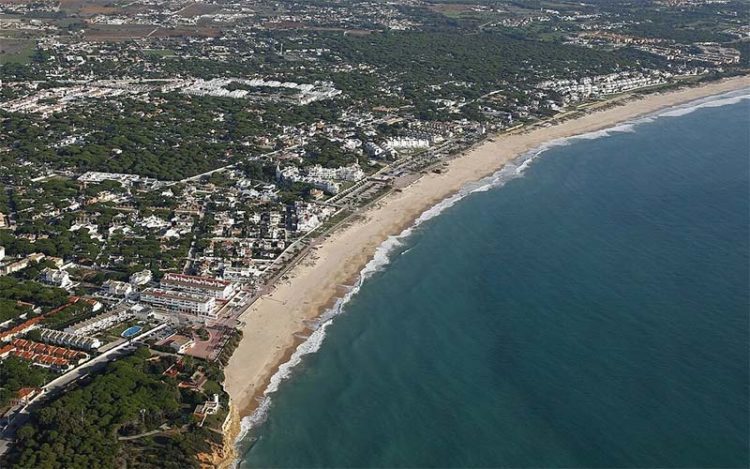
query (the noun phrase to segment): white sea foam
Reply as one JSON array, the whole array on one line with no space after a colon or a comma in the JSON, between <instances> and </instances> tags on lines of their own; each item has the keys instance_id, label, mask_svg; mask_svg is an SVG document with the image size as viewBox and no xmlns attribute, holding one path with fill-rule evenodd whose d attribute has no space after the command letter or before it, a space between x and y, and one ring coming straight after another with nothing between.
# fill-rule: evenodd
<instances>
[{"instance_id":1,"label":"white sea foam","mask_svg":"<svg viewBox=\"0 0 750 469\"><path fill-rule=\"evenodd\" d=\"M334 306L322 314L311 326L314 330L295 350L288 361L281 365L271 378L254 412L242 420L240 433L237 438L238 442L242 440L252 428L256 427L265 421L271 404L271 395L277 391L281 382L290 377L293 370L302 360L304 356L318 351L325 338L325 331L333 322L334 318L342 313L346 304L357 294L366 279L390 263L390 256L395 249L404 244L404 240L410 236L418 226L437 216L471 193L485 191L498 186L513 178L520 176L532 160L544 151L540 150L528 153L509 163L491 176L476 182L465 185L458 193L445 199L422 213L410 226L397 235L389 236L376 250L372 258L360 272L357 282L347 290L346 294L336 302Z\"/></svg>"},{"instance_id":2,"label":"white sea foam","mask_svg":"<svg viewBox=\"0 0 750 469\"><path fill-rule=\"evenodd\" d=\"M686 115L703 108L710 108L736 104L745 100L750 100L750 88L702 98L650 114L603 129L558 139L552 140L529 152L526 156L531 155L531 157L524 158L519 167L522 173L535 158L550 148L567 145L578 140L593 140L621 133L630 133L635 132L637 125L653 122L659 118L666 117L677 117Z\"/></svg>"},{"instance_id":3,"label":"white sea foam","mask_svg":"<svg viewBox=\"0 0 750 469\"><path fill-rule=\"evenodd\" d=\"M744 89L716 96L701 99L679 106L671 108L667 110L656 113L656 117L677 117L689 114L701 108L710 108L736 104L744 100L750 99L750 89Z\"/></svg>"},{"instance_id":4,"label":"white sea foam","mask_svg":"<svg viewBox=\"0 0 750 469\"><path fill-rule=\"evenodd\" d=\"M291 376L292 371L302 360L304 356L318 351L324 340L327 327L331 325L334 318L343 312L344 305L349 302L352 297L357 294L364 280L390 262L389 255L394 249L402 244L402 239L410 233L412 229L408 229L397 236L391 236L379 246L372 258L360 272L356 284L349 288L346 294L336 302L332 308L325 312L315 321L310 324L314 330L295 350L288 361L282 364L271 378L254 412L242 420L240 433L237 438L238 442L242 440L250 430L264 422L271 404L271 395L277 391L281 382Z\"/></svg>"},{"instance_id":5,"label":"white sea foam","mask_svg":"<svg viewBox=\"0 0 750 469\"><path fill-rule=\"evenodd\" d=\"M302 360L304 356L318 351L325 338L325 331L333 322L336 316L342 314L344 307L359 291L364 281L378 271L382 270L390 261L390 256L420 225L442 213L470 194L500 187L510 180L523 176L524 172L538 157L551 148L567 145L576 140L592 140L610 136L614 134L634 132L637 125L650 122L662 117L676 117L685 115L701 108L722 106L734 104L750 98L750 90L746 89L698 100L662 111L605 129L550 141L516 158L491 175L478 181L466 184L459 192L445 199L423 212L412 225L397 235L388 237L376 250L372 258L360 272L357 282L349 288L346 294L336 302L334 306L310 324L314 330L297 348L286 363L282 364L271 378L255 411L241 421L241 431L237 438L238 443L253 429L266 420L271 404L271 395L277 391L281 382L290 377L293 370Z\"/></svg>"}]
</instances>

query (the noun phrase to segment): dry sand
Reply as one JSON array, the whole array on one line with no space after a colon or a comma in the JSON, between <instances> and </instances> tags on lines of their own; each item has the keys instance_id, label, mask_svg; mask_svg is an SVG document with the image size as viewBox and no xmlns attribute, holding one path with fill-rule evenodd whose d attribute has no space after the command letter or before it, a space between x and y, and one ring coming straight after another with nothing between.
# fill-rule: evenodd
<instances>
[{"instance_id":1,"label":"dry sand","mask_svg":"<svg viewBox=\"0 0 750 469\"><path fill-rule=\"evenodd\" d=\"M300 341L298 334L306 330L305 321L316 317L342 293L341 284L350 284L374 253L378 246L391 235L398 234L423 212L456 192L466 184L492 174L513 158L549 141L603 129L661 109L705 97L750 86L750 77L743 76L692 88L646 96L549 127L542 127L521 133L502 135L486 141L450 162L445 174L428 173L401 192L392 193L362 213L359 219L336 231L318 246L313 254L293 268L288 281L281 281L272 293L259 299L243 314L244 336L225 370L225 386L233 402L235 422L226 436L232 442L238 430L238 418L250 414L257 405L257 397L261 395L273 373L287 360Z\"/></svg>"}]
</instances>

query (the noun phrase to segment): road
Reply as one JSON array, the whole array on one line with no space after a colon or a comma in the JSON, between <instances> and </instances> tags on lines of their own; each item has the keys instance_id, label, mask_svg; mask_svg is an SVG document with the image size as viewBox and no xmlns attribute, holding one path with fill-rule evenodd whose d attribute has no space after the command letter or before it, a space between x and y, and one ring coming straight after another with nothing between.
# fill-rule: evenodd
<instances>
[{"instance_id":1,"label":"road","mask_svg":"<svg viewBox=\"0 0 750 469\"><path fill-rule=\"evenodd\" d=\"M160 325L133 338L101 354L78 367L62 375L46 384L38 395L33 398L31 402L17 413L12 422L7 428L0 431L0 455L4 454L10 447L14 439L15 431L27 422L31 412L41 405L49 398L52 397L77 380L101 370L110 362L123 357L132 352L132 343L137 342L148 336L165 328L167 324Z\"/></svg>"},{"instance_id":2,"label":"road","mask_svg":"<svg viewBox=\"0 0 750 469\"><path fill-rule=\"evenodd\" d=\"M160 324L160 325L133 338L101 354L82 365L70 371L51 381L43 387L43 392L39 398L54 394L74 381L99 369L109 362L128 354L129 352L128 348L133 342L137 342L148 336L165 328L168 324ZM36 398L29 404L33 404Z\"/></svg>"},{"instance_id":3,"label":"road","mask_svg":"<svg viewBox=\"0 0 750 469\"><path fill-rule=\"evenodd\" d=\"M225 171L236 166L239 162L235 162L230 164L199 174L182 179L183 180L169 182L167 185L172 185L180 183L183 183L200 180L202 177L209 176L213 174ZM300 147L300 145L295 145L282 149L276 150L256 156L259 158L269 157L278 153L284 152L288 152L296 149Z\"/></svg>"}]
</instances>

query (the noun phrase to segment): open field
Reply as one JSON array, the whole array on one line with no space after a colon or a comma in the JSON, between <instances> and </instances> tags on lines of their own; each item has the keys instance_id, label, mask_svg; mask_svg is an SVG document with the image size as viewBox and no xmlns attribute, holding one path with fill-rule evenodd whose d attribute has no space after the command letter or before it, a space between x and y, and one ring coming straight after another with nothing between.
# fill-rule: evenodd
<instances>
[{"instance_id":1,"label":"open field","mask_svg":"<svg viewBox=\"0 0 750 469\"><path fill-rule=\"evenodd\" d=\"M0 64L13 63L25 63L30 60L35 50L35 46L36 42L34 40L3 37L4 38L0 38Z\"/></svg>"},{"instance_id":2,"label":"open field","mask_svg":"<svg viewBox=\"0 0 750 469\"><path fill-rule=\"evenodd\" d=\"M97 24L88 26L85 31L85 38L89 41L116 42L138 39L143 39L149 37L186 37L190 36L205 37L216 37L221 33L217 28L207 27L195 27L165 28L158 26L134 24L135 25L101 25Z\"/></svg>"},{"instance_id":3,"label":"open field","mask_svg":"<svg viewBox=\"0 0 750 469\"><path fill-rule=\"evenodd\" d=\"M203 15L215 13L221 10L221 5L210 4L201 2L195 2L187 5L181 9L176 12L178 14L183 17L191 18Z\"/></svg>"}]
</instances>

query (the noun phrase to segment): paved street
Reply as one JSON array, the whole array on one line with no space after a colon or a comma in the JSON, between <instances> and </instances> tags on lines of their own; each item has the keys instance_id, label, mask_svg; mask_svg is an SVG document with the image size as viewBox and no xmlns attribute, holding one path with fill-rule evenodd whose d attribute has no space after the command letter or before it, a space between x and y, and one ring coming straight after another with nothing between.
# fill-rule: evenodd
<instances>
[{"instance_id":1,"label":"paved street","mask_svg":"<svg viewBox=\"0 0 750 469\"><path fill-rule=\"evenodd\" d=\"M105 367L107 363L123 357L135 350L132 344L141 340L156 332L165 328L168 324L162 324L133 338L130 342L125 342L111 349L80 366L66 373L51 381L42 388L42 392L38 395L25 407L18 412L9 426L0 432L0 456L8 450L14 439L15 431L28 421L30 412L49 398L54 396L70 384L88 375L99 371Z\"/></svg>"}]
</instances>

